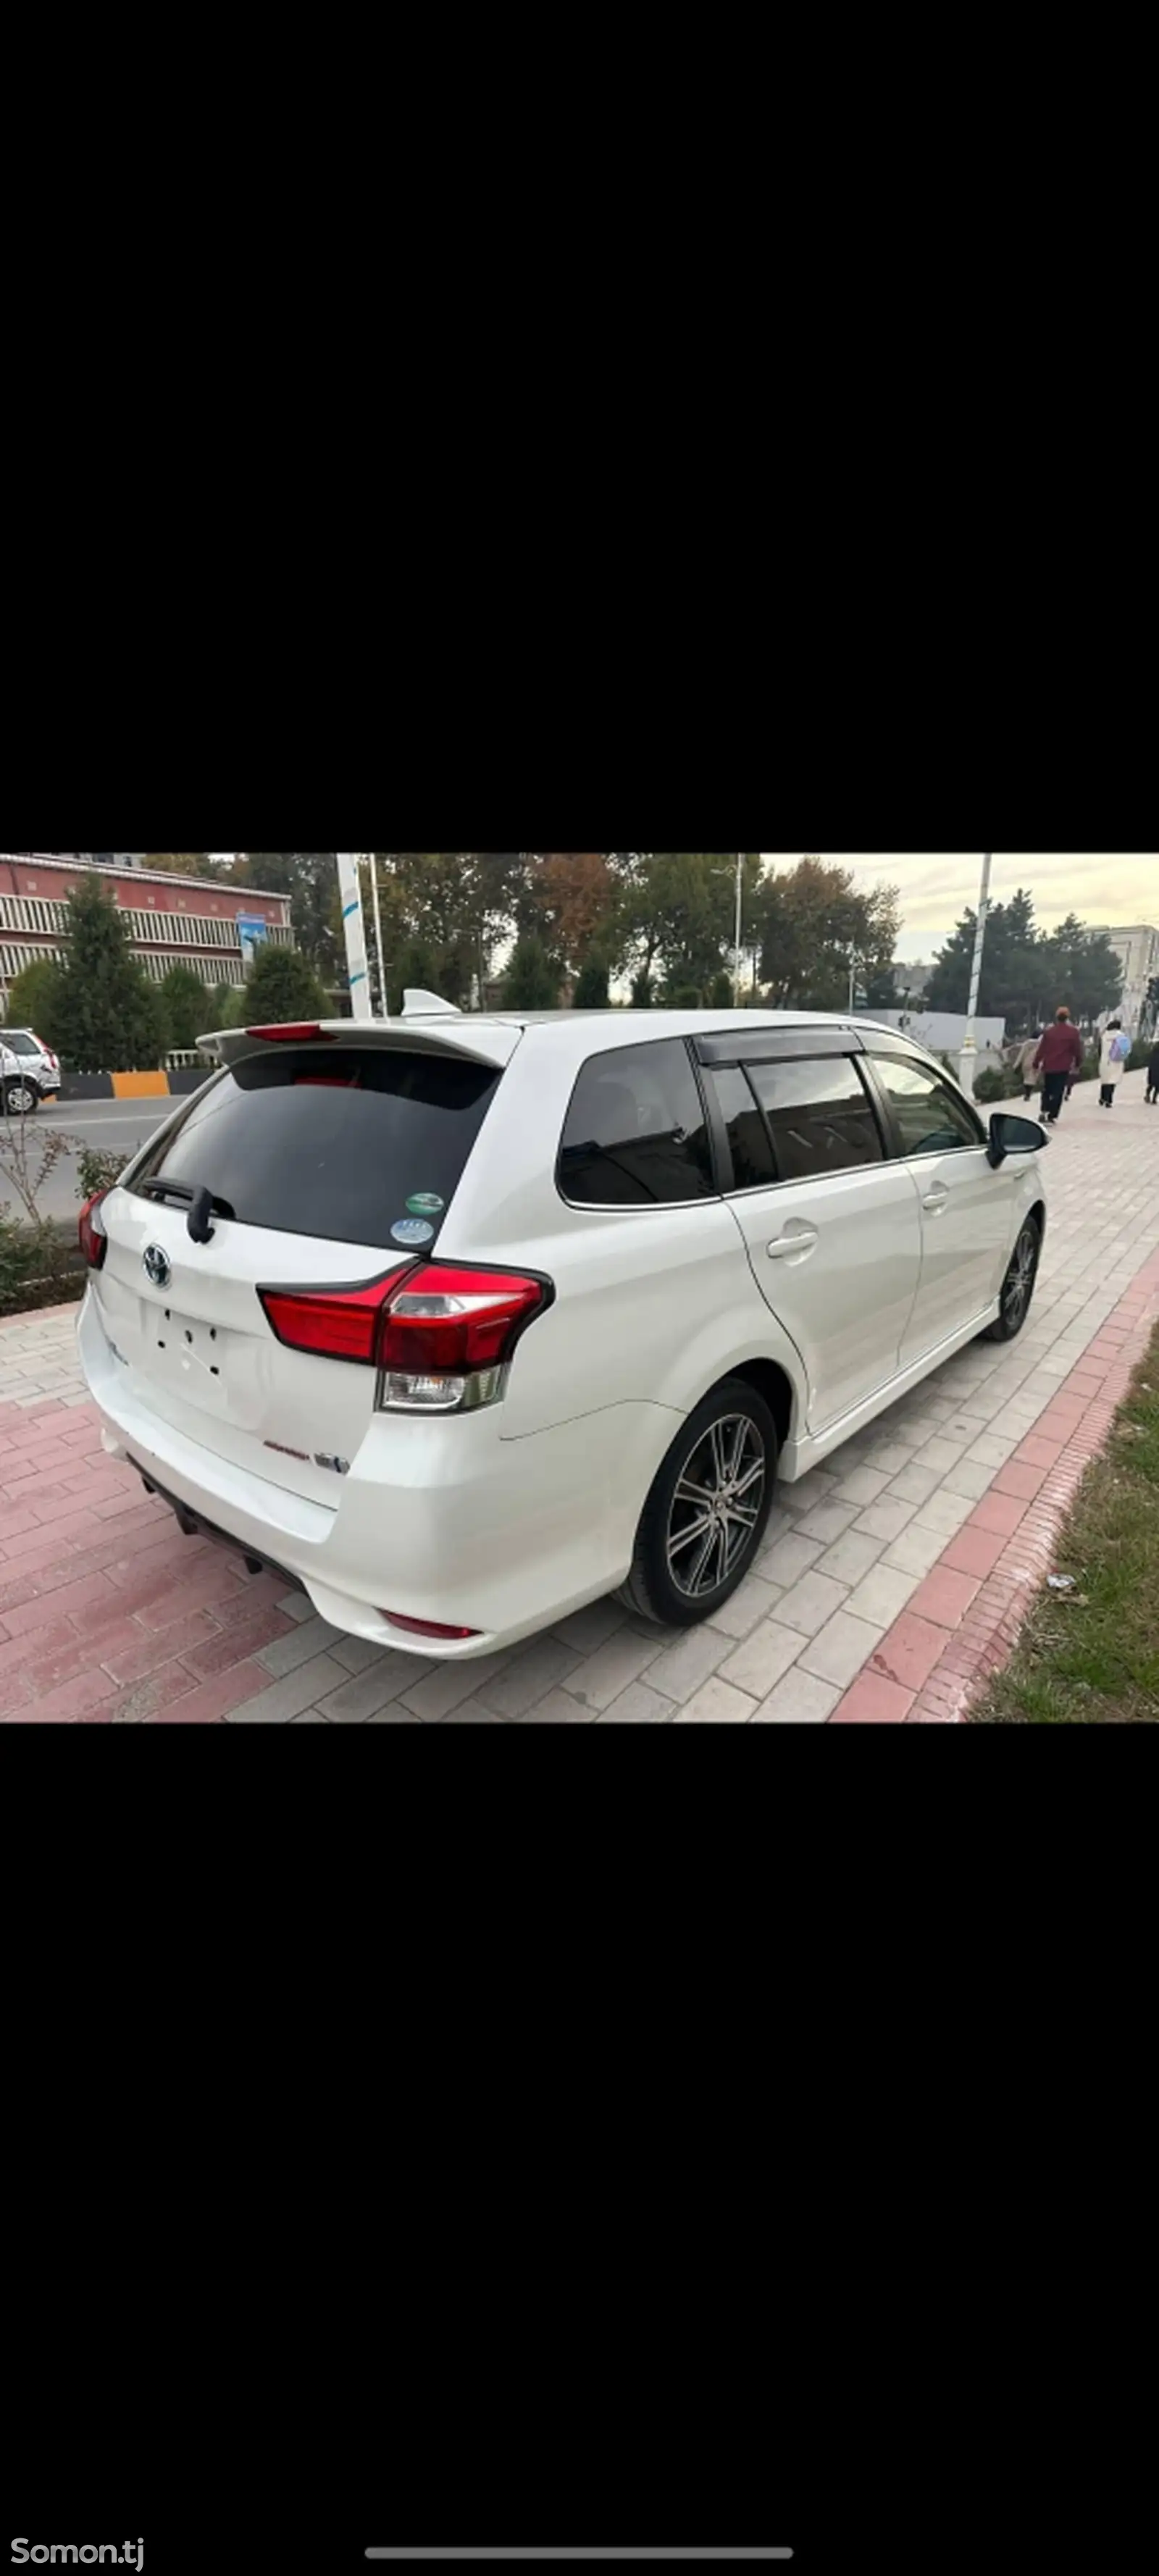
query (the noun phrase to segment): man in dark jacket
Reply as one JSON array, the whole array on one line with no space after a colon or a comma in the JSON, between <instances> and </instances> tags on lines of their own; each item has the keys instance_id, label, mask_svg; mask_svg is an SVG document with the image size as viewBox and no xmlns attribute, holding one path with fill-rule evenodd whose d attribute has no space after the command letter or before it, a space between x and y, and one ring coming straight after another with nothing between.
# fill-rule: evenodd
<instances>
[{"instance_id":1,"label":"man in dark jacket","mask_svg":"<svg viewBox=\"0 0 1159 2576\"><path fill-rule=\"evenodd\" d=\"M1047 1123L1056 1123L1068 1085L1076 1078L1083 1061L1083 1046L1080 1034L1071 1022L1068 1008L1060 1005L1053 1025L1044 1033L1034 1059L1034 1069L1043 1073L1042 1116Z\"/></svg>"}]
</instances>

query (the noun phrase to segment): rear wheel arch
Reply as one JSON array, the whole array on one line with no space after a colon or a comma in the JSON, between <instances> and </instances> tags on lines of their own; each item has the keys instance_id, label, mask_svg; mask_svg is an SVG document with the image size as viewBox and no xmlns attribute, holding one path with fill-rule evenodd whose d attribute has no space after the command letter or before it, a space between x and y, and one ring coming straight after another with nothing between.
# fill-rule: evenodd
<instances>
[{"instance_id":1,"label":"rear wheel arch","mask_svg":"<svg viewBox=\"0 0 1159 2576\"><path fill-rule=\"evenodd\" d=\"M787 1373L777 1362L767 1359L756 1359L748 1363L731 1369L726 1374L730 1379L739 1379L753 1387L769 1406L776 1426L779 1451L783 1452L792 1434L796 1401L795 1391Z\"/></svg>"}]
</instances>

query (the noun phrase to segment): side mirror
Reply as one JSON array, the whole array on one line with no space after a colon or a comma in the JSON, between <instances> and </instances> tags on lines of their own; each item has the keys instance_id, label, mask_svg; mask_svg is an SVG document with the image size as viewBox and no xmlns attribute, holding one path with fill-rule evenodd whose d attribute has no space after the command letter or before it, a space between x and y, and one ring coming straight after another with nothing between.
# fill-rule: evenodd
<instances>
[{"instance_id":1,"label":"side mirror","mask_svg":"<svg viewBox=\"0 0 1159 2576\"><path fill-rule=\"evenodd\" d=\"M1012 1114L995 1112L990 1119L990 1141L988 1149L988 1160L994 1169L999 1168L1009 1154L1035 1152L1045 1147L1050 1141L1045 1132L1036 1122Z\"/></svg>"}]
</instances>

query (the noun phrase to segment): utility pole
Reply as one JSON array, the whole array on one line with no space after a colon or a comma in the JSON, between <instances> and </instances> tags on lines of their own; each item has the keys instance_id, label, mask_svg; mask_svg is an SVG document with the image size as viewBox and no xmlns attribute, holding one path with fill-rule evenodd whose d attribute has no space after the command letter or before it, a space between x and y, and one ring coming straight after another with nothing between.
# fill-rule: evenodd
<instances>
[{"instance_id":1,"label":"utility pole","mask_svg":"<svg viewBox=\"0 0 1159 2576\"><path fill-rule=\"evenodd\" d=\"M973 1099L977 1052L975 1027L989 906L989 890L991 878L992 856L987 854L984 861L968 1004L967 1023L960 1061L960 1077L963 1090Z\"/></svg>"},{"instance_id":2,"label":"utility pole","mask_svg":"<svg viewBox=\"0 0 1159 2576\"><path fill-rule=\"evenodd\" d=\"M737 1009L741 1004L741 979L743 970L742 935L743 872L744 854L738 854L736 879L735 950L734 998Z\"/></svg>"},{"instance_id":3,"label":"utility pole","mask_svg":"<svg viewBox=\"0 0 1159 2576\"><path fill-rule=\"evenodd\" d=\"M374 852L367 854L371 877L372 900L378 961L381 1018L389 1018L386 969L381 920L377 868L377 856Z\"/></svg>"},{"instance_id":4,"label":"utility pole","mask_svg":"<svg viewBox=\"0 0 1159 2576\"><path fill-rule=\"evenodd\" d=\"M336 855L339 880L343 931L346 954L352 1015L355 1020L368 1020L372 1018L365 930L359 879L358 855L351 853L340 853Z\"/></svg>"}]
</instances>

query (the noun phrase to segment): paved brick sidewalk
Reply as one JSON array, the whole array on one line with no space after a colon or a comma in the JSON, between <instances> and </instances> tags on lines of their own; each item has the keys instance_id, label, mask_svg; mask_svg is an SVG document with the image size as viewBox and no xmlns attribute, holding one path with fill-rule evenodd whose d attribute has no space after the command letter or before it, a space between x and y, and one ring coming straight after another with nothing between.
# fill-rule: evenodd
<instances>
[{"instance_id":1,"label":"paved brick sidewalk","mask_svg":"<svg viewBox=\"0 0 1159 2576\"><path fill-rule=\"evenodd\" d=\"M782 1489L756 1570L717 1619L691 1633L657 1630L605 1600L508 1653L451 1666L375 1648L332 1629L271 1577L248 1578L240 1559L177 1532L167 1507L144 1497L136 1474L106 1461L76 1363L73 1308L0 1324L0 1715L9 1721L694 1722L953 1721L964 1714L972 1681L1003 1653L1031 1584L1046 1570L1057 1513L1102 1437L1159 1298L1159 1111L1145 1108L1143 1075L1127 1076L1112 1114L1098 1110L1096 1085L1077 1091L1048 1153L1049 1240L1029 1328L1011 1347L975 1343L798 1486Z\"/></svg>"}]
</instances>

